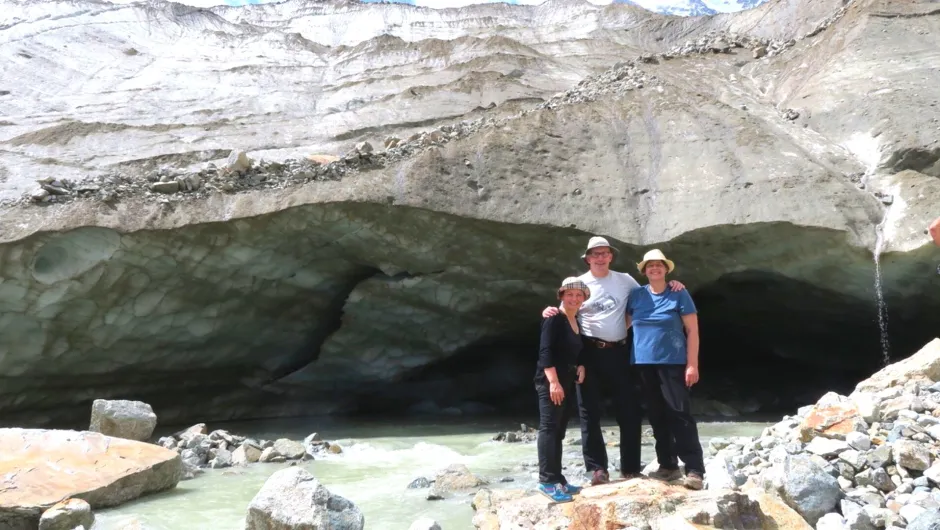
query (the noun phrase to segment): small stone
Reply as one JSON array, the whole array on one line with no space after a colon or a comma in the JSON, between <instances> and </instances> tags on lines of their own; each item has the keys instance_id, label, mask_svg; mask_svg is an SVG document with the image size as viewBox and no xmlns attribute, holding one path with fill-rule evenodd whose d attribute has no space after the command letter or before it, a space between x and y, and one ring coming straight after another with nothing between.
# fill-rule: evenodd
<instances>
[{"instance_id":1,"label":"small stone","mask_svg":"<svg viewBox=\"0 0 940 530\"><path fill-rule=\"evenodd\" d=\"M940 510L935 509L927 510L914 519L908 522L907 530L936 530L940 529Z\"/></svg>"},{"instance_id":2,"label":"small stone","mask_svg":"<svg viewBox=\"0 0 940 530\"><path fill-rule=\"evenodd\" d=\"M407 489L422 489L427 488L431 486L431 481L424 477L418 477L408 484Z\"/></svg>"},{"instance_id":3,"label":"small stone","mask_svg":"<svg viewBox=\"0 0 940 530\"><path fill-rule=\"evenodd\" d=\"M840 440L817 437L812 439L806 446L805 450L809 452L820 456L827 457L835 456L844 451L849 450L849 444L844 441Z\"/></svg>"},{"instance_id":4,"label":"small stone","mask_svg":"<svg viewBox=\"0 0 940 530\"><path fill-rule=\"evenodd\" d=\"M914 521L921 515L927 511L927 509L921 506L914 504L906 504L900 508L898 513L904 520L909 521Z\"/></svg>"},{"instance_id":5,"label":"small stone","mask_svg":"<svg viewBox=\"0 0 940 530\"><path fill-rule=\"evenodd\" d=\"M860 486L871 486L883 492L889 492L894 490L896 486L885 469L881 468L875 469L867 469L855 475L855 482Z\"/></svg>"},{"instance_id":6,"label":"small stone","mask_svg":"<svg viewBox=\"0 0 940 530\"><path fill-rule=\"evenodd\" d=\"M427 518L423 518L415 521L410 525L409 530L441 530L441 526L435 521L431 519Z\"/></svg>"},{"instance_id":7,"label":"small stone","mask_svg":"<svg viewBox=\"0 0 940 530\"><path fill-rule=\"evenodd\" d=\"M263 450L259 458L259 462L263 463L276 462L282 462L286 460L283 455L278 454L276 450L272 447L269 447Z\"/></svg>"},{"instance_id":8,"label":"small stone","mask_svg":"<svg viewBox=\"0 0 940 530\"><path fill-rule=\"evenodd\" d=\"M866 451L870 449L871 445L871 439L867 434L859 432L852 432L847 434L846 435L846 441L851 448L861 451Z\"/></svg>"},{"instance_id":9,"label":"small stone","mask_svg":"<svg viewBox=\"0 0 940 530\"><path fill-rule=\"evenodd\" d=\"M94 523L95 517L91 510L89 503L81 499L73 498L59 502L43 512L39 520L38 530L72 530L77 527L82 526L87 529L91 529Z\"/></svg>"},{"instance_id":10,"label":"small stone","mask_svg":"<svg viewBox=\"0 0 940 530\"><path fill-rule=\"evenodd\" d=\"M172 181L168 182L156 182L150 185L150 189L155 192L168 194L177 193L180 189L180 183L177 181Z\"/></svg>"},{"instance_id":11,"label":"small stone","mask_svg":"<svg viewBox=\"0 0 940 530\"><path fill-rule=\"evenodd\" d=\"M239 173L246 171L251 168L252 163L245 151L232 150L227 158L225 167L228 172Z\"/></svg>"},{"instance_id":12,"label":"small stone","mask_svg":"<svg viewBox=\"0 0 940 530\"><path fill-rule=\"evenodd\" d=\"M442 493L431 488L428 492L426 496L426 500L432 501L439 500L445 499Z\"/></svg>"},{"instance_id":13,"label":"small stone","mask_svg":"<svg viewBox=\"0 0 940 530\"><path fill-rule=\"evenodd\" d=\"M837 513L828 513L820 518L815 525L816 530L846 530L845 519Z\"/></svg>"},{"instance_id":14,"label":"small stone","mask_svg":"<svg viewBox=\"0 0 940 530\"><path fill-rule=\"evenodd\" d=\"M215 469L229 467L233 465L233 454L227 450L223 449L217 449L214 457L209 463L209 467Z\"/></svg>"},{"instance_id":15,"label":"small stone","mask_svg":"<svg viewBox=\"0 0 940 530\"><path fill-rule=\"evenodd\" d=\"M893 457L895 462L899 465L907 469L921 471L927 470L930 466L931 462L931 458L929 450L923 444L916 442L904 440L900 440L894 444L893 451Z\"/></svg>"}]
</instances>

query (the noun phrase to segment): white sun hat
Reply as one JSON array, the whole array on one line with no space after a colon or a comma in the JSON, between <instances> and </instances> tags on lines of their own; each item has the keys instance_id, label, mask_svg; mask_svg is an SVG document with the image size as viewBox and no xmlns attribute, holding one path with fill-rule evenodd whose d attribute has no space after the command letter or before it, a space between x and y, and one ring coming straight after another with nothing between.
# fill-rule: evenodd
<instances>
[{"instance_id":1,"label":"white sun hat","mask_svg":"<svg viewBox=\"0 0 940 530\"><path fill-rule=\"evenodd\" d=\"M675 266L674 262L666 258L664 254L658 249L654 249L647 252L644 256L642 261L637 265L640 273L643 273L647 262L657 260L661 261L665 263L670 273L674 270Z\"/></svg>"},{"instance_id":2,"label":"white sun hat","mask_svg":"<svg viewBox=\"0 0 940 530\"><path fill-rule=\"evenodd\" d=\"M581 257L582 260L586 259L588 252L593 249L599 247L609 247L615 256L619 253L619 249L611 245L605 237L595 236L590 238L586 249L584 253Z\"/></svg>"}]
</instances>

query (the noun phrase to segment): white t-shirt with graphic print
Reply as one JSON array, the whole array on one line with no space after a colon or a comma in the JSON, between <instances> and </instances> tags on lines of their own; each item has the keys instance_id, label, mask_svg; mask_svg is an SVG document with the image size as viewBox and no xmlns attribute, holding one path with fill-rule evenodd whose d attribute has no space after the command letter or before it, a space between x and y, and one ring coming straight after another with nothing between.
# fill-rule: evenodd
<instances>
[{"instance_id":1,"label":"white t-shirt with graphic print","mask_svg":"<svg viewBox=\"0 0 940 530\"><path fill-rule=\"evenodd\" d=\"M633 277L626 273L610 271L604 278L596 278L590 271L578 277L587 285L591 292L590 298L584 302L579 313L583 335L606 341L618 341L627 338L627 329L625 319L625 314L629 293L640 285Z\"/></svg>"}]
</instances>

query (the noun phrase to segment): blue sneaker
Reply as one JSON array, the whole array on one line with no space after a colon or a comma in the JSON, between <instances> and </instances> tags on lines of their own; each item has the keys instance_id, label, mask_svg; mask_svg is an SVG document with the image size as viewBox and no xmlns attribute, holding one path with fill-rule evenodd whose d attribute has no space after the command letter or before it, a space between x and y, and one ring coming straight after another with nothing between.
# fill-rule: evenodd
<instances>
[{"instance_id":1,"label":"blue sneaker","mask_svg":"<svg viewBox=\"0 0 940 530\"><path fill-rule=\"evenodd\" d=\"M582 489L580 486L576 486L571 484L561 484L562 491L570 495L576 495L580 493Z\"/></svg>"},{"instance_id":2,"label":"blue sneaker","mask_svg":"<svg viewBox=\"0 0 940 530\"><path fill-rule=\"evenodd\" d=\"M539 483L538 487L538 491L556 503L573 502L573 497L564 491L562 486L553 484Z\"/></svg>"}]
</instances>

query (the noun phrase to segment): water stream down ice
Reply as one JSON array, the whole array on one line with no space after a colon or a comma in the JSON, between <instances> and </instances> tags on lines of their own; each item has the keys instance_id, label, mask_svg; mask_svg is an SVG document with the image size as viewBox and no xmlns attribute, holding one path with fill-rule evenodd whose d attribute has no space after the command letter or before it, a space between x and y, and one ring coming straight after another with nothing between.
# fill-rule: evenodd
<instances>
[{"instance_id":1,"label":"water stream down ice","mask_svg":"<svg viewBox=\"0 0 940 530\"><path fill-rule=\"evenodd\" d=\"M878 323L880 330L880 339L884 366L890 364L890 355L888 333L887 329L888 323L888 317L886 304L884 299L882 283L881 256L884 246L884 220L876 228L876 242L873 254L873 258L875 267L875 288L877 304L878 319ZM888 218L886 214L884 219Z\"/></svg>"}]
</instances>

